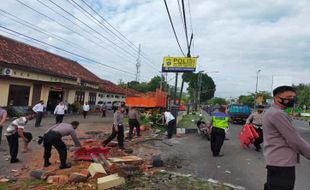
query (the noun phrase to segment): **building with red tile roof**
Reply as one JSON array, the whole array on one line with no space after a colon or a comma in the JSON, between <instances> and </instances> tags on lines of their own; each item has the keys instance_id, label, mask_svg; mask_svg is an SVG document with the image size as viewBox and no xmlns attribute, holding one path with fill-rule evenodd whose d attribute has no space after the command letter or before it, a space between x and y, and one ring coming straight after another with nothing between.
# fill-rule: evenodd
<instances>
[{"instance_id":1,"label":"building with red tile roof","mask_svg":"<svg viewBox=\"0 0 310 190\"><path fill-rule=\"evenodd\" d=\"M125 90L109 81L101 79L75 61L66 58L12 39L0 35L0 87L1 91L0 98L0 106L31 106L35 104L40 100L44 100L48 110L52 111L58 102L65 100L70 104L77 102L83 103L88 101L90 105L96 105L104 95L107 100L116 101L124 101Z\"/></svg>"}]
</instances>

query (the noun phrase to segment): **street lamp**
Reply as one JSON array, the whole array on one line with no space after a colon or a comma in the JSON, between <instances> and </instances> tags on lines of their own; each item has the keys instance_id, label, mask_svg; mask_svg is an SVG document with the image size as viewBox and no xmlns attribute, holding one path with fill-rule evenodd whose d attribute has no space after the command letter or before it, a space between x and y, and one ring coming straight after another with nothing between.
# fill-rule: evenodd
<instances>
[{"instance_id":1,"label":"street lamp","mask_svg":"<svg viewBox=\"0 0 310 190\"><path fill-rule=\"evenodd\" d=\"M254 112L256 109L256 99L258 88L258 78L259 74L261 71L262 70L258 70L256 73L256 87L254 99Z\"/></svg>"}]
</instances>

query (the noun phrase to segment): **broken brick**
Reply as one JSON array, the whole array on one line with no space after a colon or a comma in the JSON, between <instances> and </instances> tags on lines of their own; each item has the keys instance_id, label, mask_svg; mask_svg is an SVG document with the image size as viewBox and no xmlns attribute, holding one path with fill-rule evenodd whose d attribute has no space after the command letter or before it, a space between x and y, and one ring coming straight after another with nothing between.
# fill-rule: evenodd
<instances>
[{"instance_id":1,"label":"broken brick","mask_svg":"<svg viewBox=\"0 0 310 190\"><path fill-rule=\"evenodd\" d=\"M34 170L30 172L30 176L31 176L37 179L42 179L46 180L49 176L54 175L55 175L55 173L46 171L44 170Z\"/></svg>"},{"instance_id":2,"label":"broken brick","mask_svg":"<svg viewBox=\"0 0 310 190\"><path fill-rule=\"evenodd\" d=\"M131 165L123 165L122 167L121 165L119 172L118 171L119 176L127 178L133 176L140 175L142 173L142 169L141 171L140 167Z\"/></svg>"},{"instance_id":3,"label":"broken brick","mask_svg":"<svg viewBox=\"0 0 310 190\"><path fill-rule=\"evenodd\" d=\"M97 163L92 163L88 168L88 170L90 174L93 178L97 178L102 177L107 175L106 171L105 170L101 164Z\"/></svg>"},{"instance_id":4,"label":"broken brick","mask_svg":"<svg viewBox=\"0 0 310 190\"><path fill-rule=\"evenodd\" d=\"M49 176L47 179L47 183L54 184L64 184L68 182L69 180L68 176L64 175L56 175L52 176Z\"/></svg>"},{"instance_id":5,"label":"broken brick","mask_svg":"<svg viewBox=\"0 0 310 190\"><path fill-rule=\"evenodd\" d=\"M80 182L84 182L87 181L88 175L85 175L81 173L78 173L74 172L76 173L71 173L70 176L69 181L72 182L76 183Z\"/></svg>"},{"instance_id":6,"label":"broken brick","mask_svg":"<svg viewBox=\"0 0 310 190\"><path fill-rule=\"evenodd\" d=\"M118 186L124 184L125 184L125 179L122 177L118 176L118 174L112 174L114 175L105 176L107 177L98 178L97 183L97 189L99 190L103 190Z\"/></svg>"}]
</instances>

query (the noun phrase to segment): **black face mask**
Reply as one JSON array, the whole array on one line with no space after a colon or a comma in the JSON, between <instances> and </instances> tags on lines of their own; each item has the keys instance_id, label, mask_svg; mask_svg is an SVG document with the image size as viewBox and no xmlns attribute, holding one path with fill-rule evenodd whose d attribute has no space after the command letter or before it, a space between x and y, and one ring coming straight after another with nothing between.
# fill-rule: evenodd
<instances>
[{"instance_id":1,"label":"black face mask","mask_svg":"<svg viewBox=\"0 0 310 190\"><path fill-rule=\"evenodd\" d=\"M296 101L296 99L294 98L284 98L278 97L282 100L281 101L280 103L284 106L290 108L290 107L294 107L294 105ZM285 100L289 101L286 103L284 103Z\"/></svg>"}]
</instances>

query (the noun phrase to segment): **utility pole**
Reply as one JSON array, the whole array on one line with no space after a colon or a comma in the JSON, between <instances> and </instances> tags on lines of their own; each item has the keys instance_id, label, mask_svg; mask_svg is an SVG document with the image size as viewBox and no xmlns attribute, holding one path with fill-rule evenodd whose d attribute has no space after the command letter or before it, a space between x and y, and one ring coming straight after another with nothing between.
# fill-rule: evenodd
<instances>
[{"instance_id":1,"label":"utility pole","mask_svg":"<svg viewBox=\"0 0 310 190\"><path fill-rule=\"evenodd\" d=\"M262 70L258 70L256 73L257 77L256 75L256 86L254 100L254 111L256 111L256 102L258 87L258 76L261 71Z\"/></svg>"},{"instance_id":2,"label":"utility pole","mask_svg":"<svg viewBox=\"0 0 310 190\"><path fill-rule=\"evenodd\" d=\"M136 66L136 81L140 82L139 81L140 69L141 65L140 60L141 46L141 44L139 44L138 55Z\"/></svg>"},{"instance_id":3,"label":"utility pole","mask_svg":"<svg viewBox=\"0 0 310 190\"><path fill-rule=\"evenodd\" d=\"M202 72L204 71L200 71L198 74L198 90L197 97L196 110L198 106L199 104L200 106L200 101L201 91L202 77Z\"/></svg>"},{"instance_id":4,"label":"utility pole","mask_svg":"<svg viewBox=\"0 0 310 190\"><path fill-rule=\"evenodd\" d=\"M174 105L176 105L177 94L177 90L178 76L178 72L176 72L175 86L174 99ZM179 101L180 101L180 100L179 99Z\"/></svg>"}]
</instances>

